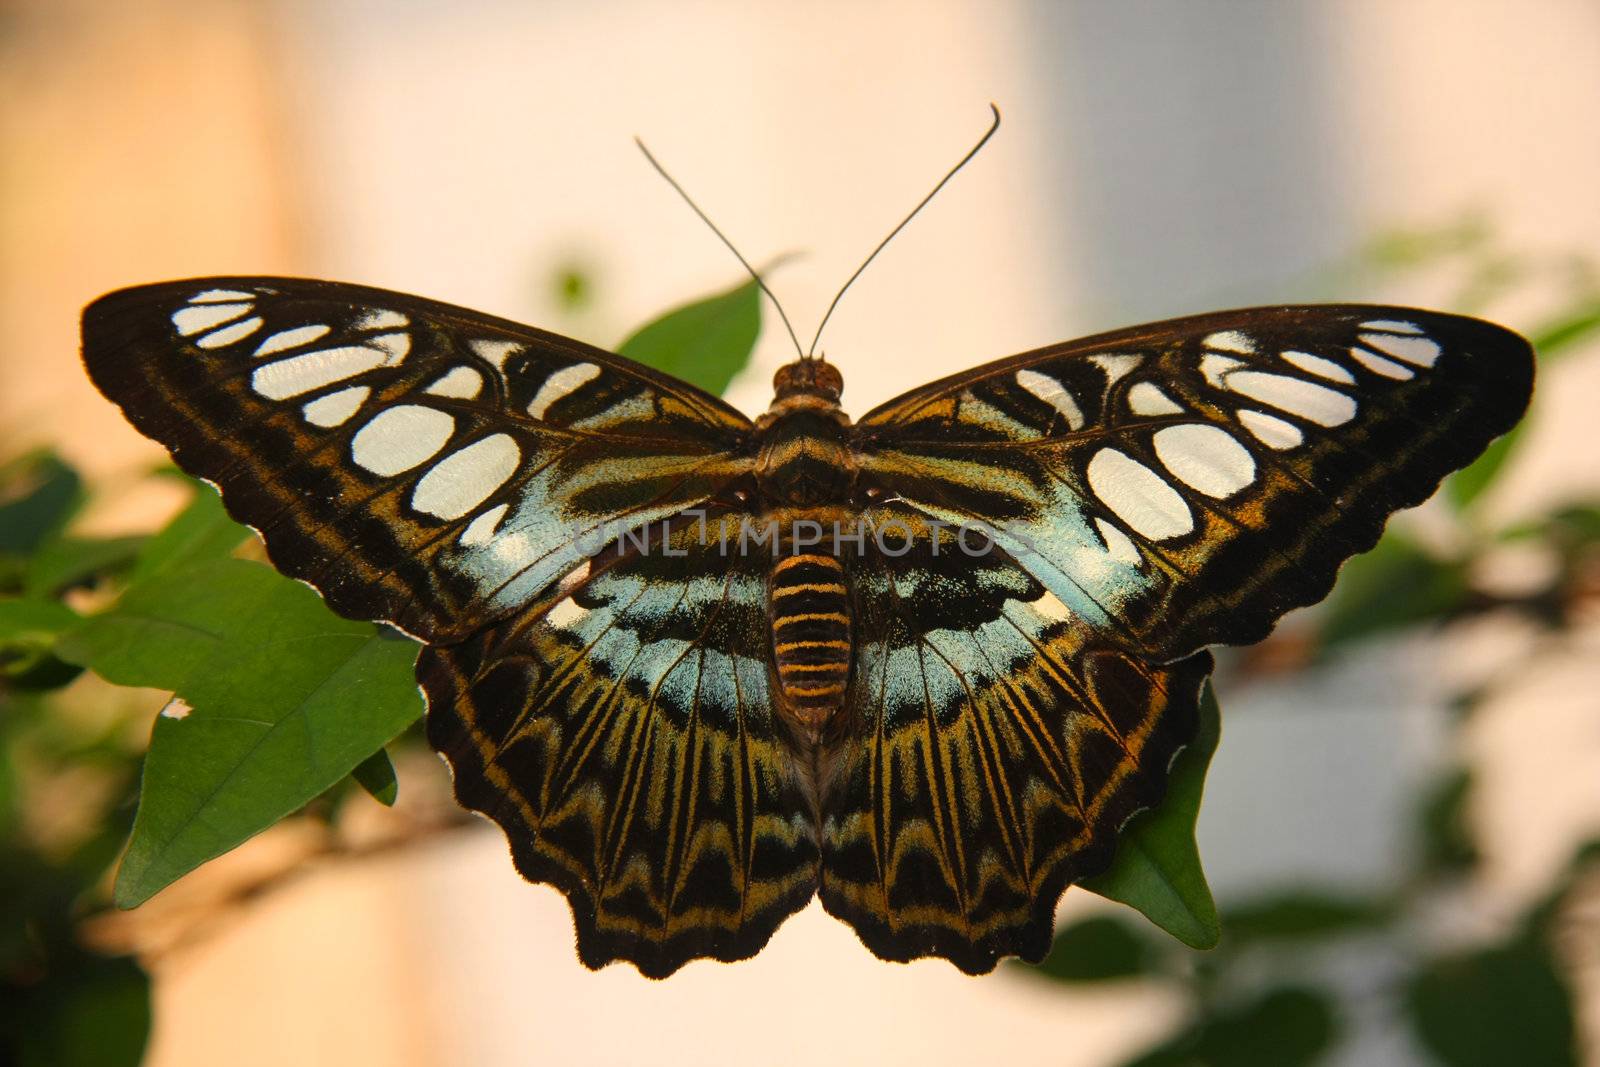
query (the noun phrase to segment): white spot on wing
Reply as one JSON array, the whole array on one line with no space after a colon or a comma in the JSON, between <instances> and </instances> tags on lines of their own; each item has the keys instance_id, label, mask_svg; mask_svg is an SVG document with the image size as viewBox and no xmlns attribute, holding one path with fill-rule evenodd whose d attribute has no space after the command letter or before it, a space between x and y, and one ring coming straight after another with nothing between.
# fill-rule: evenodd
<instances>
[{"instance_id":1,"label":"white spot on wing","mask_svg":"<svg viewBox=\"0 0 1600 1067\"><path fill-rule=\"evenodd\" d=\"M1408 380L1415 377L1415 372L1410 368L1386 358L1359 346L1353 346L1350 351L1353 358L1369 370L1382 376L1397 380Z\"/></svg>"},{"instance_id":2,"label":"white spot on wing","mask_svg":"<svg viewBox=\"0 0 1600 1067\"><path fill-rule=\"evenodd\" d=\"M1219 499L1225 498L1251 484L1255 476L1255 463L1248 450L1224 430L1205 424L1184 424L1161 429L1152 438L1157 457L1172 474L1197 491Z\"/></svg>"},{"instance_id":3,"label":"white spot on wing","mask_svg":"<svg viewBox=\"0 0 1600 1067\"><path fill-rule=\"evenodd\" d=\"M198 347L209 349L223 347L238 341L260 329L265 322L258 315L207 334L196 341Z\"/></svg>"},{"instance_id":4,"label":"white spot on wing","mask_svg":"<svg viewBox=\"0 0 1600 1067\"><path fill-rule=\"evenodd\" d=\"M1193 516L1181 495L1158 474L1121 452L1111 448L1103 448L1092 457L1087 466L1087 479L1096 496L1128 526L1145 538L1159 540L1175 537L1190 532L1194 527Z\"/></svg>"},{"instance_id":5,"label":"white spot on wing","mask_svg":"<svg viewBox=\"0 0 1600 1067\"><path fill-rule=\"evenodd\" d=\"M192 712L191 706L181 698L173 696L160 712L160 717L173 720L182 720L188 717Z\"/></svg>"},{"instance_id":6,"label":"white spot on wing","mask_svg":"<svg viewBox=\"0 0 1600 1067\"><path fill-rule=\"evenodd\" d=\"M400 363L409 351L411 342L409 333L386 333L369 338L366 343L378 347L386 354L385 363L390 366Z\"/></svg>"},{"instance_id":7,"label":"white spot on wing","mask_svg":"<svg viewBox=\"0 0 1600 1067\"><path fill-rule=\"evenodd\" d=\"M279 360L258 368L252 376L252 387L259 394L269 399L280 400L299 395L380 366L384 361L383 353L364 346L348 346L316 351Z\"/></svg>"},{"instance_id":8,"label":"white spot on wing","mask_svg":"<svg viewBox=\"0 0 1600 1067\"><path fill-rule=\"evenodd\" d=\"M1353 398L1330 388L1313 383L1272 373L1239 369L1225 376L1226 388L1326 427L1341 425L1354 417L1357 407Z\"/></svg>"},{"instance_id":9,"label":"white spot on wing","mask_svg":"<svg viewBox=\"0 0 1600 1067\"><path fill-rule=\"evenodd\" d=\"M502 372L505 361L512 355L520 351L524 347L516 342L478 339L468 342L475 353Z\"/></svg>"},{"instance_id":10,"label":"white spot on wing","mask_svg":"<svg viewBox=\"0 0 1600 1067\"><path fill-rule=\"evenodd\" d=\"M471 399L477 396L483 385L482 376L474 369L464 366L457 366L424 390L430 395L464 399Z\"/></svg>"},{"instance_id":11,"label":"white spot on wing","mask_svg":"<svg viewBox=\"0 0 1600 1067\"><path fill-rule=\"evenodd\" d=\"M501 503L475 517L462 533L458 541L462 546L472 547L484 544L492 538L509 509L509 503Z\"/></svg>"},{"instance_id":12,"label":"white spot on wing","mask_svg":"<svg viewBox=\"0 0 1600 1067\"><path fill-rule=\"evenodd\" d=\"M180 309L171 315L171 320L180 335L189 336L231 321L240 317L250 310L251 303L224 303L204 306L188 306Z\"/></svg>"},{"instance_id":13,"label":"white spot on wing","mask_svg":"<svg viewBox=\"0 0 1600 1067\"><path fill-rule=\"evenodd\" d=\"M1033 609L1048 620L1055 621L1063 621L1071 617L1071 610L1053 593L1046 589L1043 595L1031 603Z\"/></svg>"},{"instance_id":14,"label":"white spot on wing","mask_svg":"<svg viewBox=\"0 0 1600 1067\"><path fill-rule=\"evenodd\" d=\"M448 414L437 409L415 405L402 405L380 411L355 434L351 446L352 457L358 465L379 476L392 476L413 468L436 454L444 445L454 429L454 419Z\"/></svg>"},{"instance_id":15,"label":"white spot on wing","mask_svg":"<svg viewBox=\"0 0 1600 1067\"><path fill-rule=\"evenodd\" d=\"M457 519L467 514L503 485L515 471L521 458L521 451L514 439L501 432L480 440L448 455L426 472L418 482L412 496L411 506L416 510L447 519Z\"/></svg>"},{"instance_id":16,"label":"white spot on wing","mask_svg":"<svg viewBox=\"0 0 1600 1067\"><path fill-rule=\"evenodd\" d=\"M1127 399L1130 410L1134 415L1148 417L1182 413L1183 409L1155 384L1148 382L1137 382L1128 390Z\"/></svg>"},{"instance_id":17,"label":"white spot on wing","mask_svg":"<svg viewBox=\"0 0 1600 1067\"><path fill-rule=\"evenodd\" d=\"M1141 562L1142 558L1136 546L1119 528L1103 519L1098 517L1094 520L1096 528L1105 544L1109 556L1113 559L1132 566L1138 566Z\"/></svg>"},{"instance_id":18,"label":"white spot on wing","mask_svg":"<svg viewBox=\"0 0 1600 1067\"><path fill-rule=\"evenodd\" d=\"M1421 327L1413 323L1395 320L1370 320L1360 324L1362 328L1397 333L1420 335L1424 332Z\"/></svg>"},{"instance_id":19,"label":"white spot on wing","mask_svg":"<svg viewBox=\"0 0 1600 1067\"><path fill-rule=\"evenodd\" d=\"M1202 341L1202 346L1209 349L1247 354L1253 354L1256 350L1254 343L1248 336L1238 330L1230 330L1213 333L1205 337Z\"/></svg>"},{"instance_id":20,"label":"white spot on wing","mask_svg":"<svg viewBox=\"0 0 1600 1067\"><path fill-rule=\"evenodd\" d=\"M1307 353L1292 350L1281 353L1283 359L1299 369L1327 380L1348 384L1355 384L1355 378L1347 369L1333 361Z\"/></svg>"},{"instance_id":21,"label":"white spot on wing","mask_svg":"<svg viewBox=\"0 0 1600 1067\"><path fill-rule=\"evenodd\" d=\"M410 325L410 320L405 314L389 309L367 309L361 318L355 323L357 329L366 330L392 329L405 327Z\"/></svg>"},{"instance_id":22,"label":"white spot on wing","mask_svg":"<svg viewBox=\"0 0 1600 1067\"><path fill-rule=\"evenodd\" d=\"M195 304L208 304L229 301L254 300L257 294L245 291L222 289L209 289L196 294L189 298L189 302Z\"/></svg>"},{"instance_id":23,"label":"white spot on wing","mask_svg":"<svg viewBox=\"0 0 1600 1067\"><path fill-rule=\"evenodd\" d=\"M1276 450L1283 450L1296 447L1303 443L1303 435L1298 427L1278 417L1250 409L1241 409L1238 414L1240 422L1253 435L1264 444Z\"/></svg>"},{"instance_id":24,"label":"white spot on wing","mask_svg":"<svg viewBox=\"0 0 1600 1067\"><path fill-rule=\"evenodd\" d=\"M1382 353L1421 367L1433 367L1441 351L1437 343L1427 337L1405 337L1382 334L1362 334L1358 337L1361 343Z\"/></svg>"},{"instance_id":25,"label":"white spot on wing","mask_svg":"<svg viewBox=\"0 0 1600 1067\"><path fill-rule=\"evenodd\" d=\"M555 606L545 617L545 621L554 628L565 630L570 629L588 614L589 610L578 605L573 598L569 597L558 602Z\"/></svg>"},{"instance_id":26,"label":"white spot on wing","mask_svg":"<svg viewBox=\"0 0 1600 1067\"><path fill-rule=\"evenodd\" d=\"M1143 360L1143 356L1132 354L1117 354L1113 353L1090 356L1089 361L1099 366L1107 375L1109 384L1114 383L1122 377L1136 369Z\"/></svg>"},{"instance_id":27,"label":"white spot on wing","mask_svg":"<svg viewBox=\"0 0 1600 1067\"><path fill-rule=\"evenodd\" d=\"M330 326L323 324L313 324L289 329L270 334L257 348L254 354L259 357L302 346L318 339L330 332Z\"/></svg>"},{"instance_id":28,"label":"white spot on wing","mask_svg":"<svg viewBox=\"0 0 1600 1067\"><path fill-rule=\"evenodd\" d=\"M527 407L530 416L536 419L542 419L553 404L599 376L601 372L597 365L587 362L568 366L554 372L547 377Z\"/></svg>"},{"instance_id":29,"label":"white spot on wing","mask_svg":"<svg viewBox=\"0 0 1600 1067\"><path fill-rule=\"evenodd\" d=\"M1049 405L1065 419L1070 429L1075 431L1081 429L1085 423L1085 419L1075 399L1054 377L1029 369L1016 371L1015 379L1022 388L1041 401Z\"/></svg>"},{"instance_id":30,"label":"white spot on wing","mask_svg":"<svg viewBox=\"0 0 1600 1067\"><path fill-rule=\"evenodd\" d=\"M1243 361L1230 357L1207 353L1202 359L1200 365L1201 372L1208 383L1217 388L1229 388L1227 378L1245 365Z\"/></svg>"},{"instance_id":31,"label":"white spot on wing","mask_svg":"<svg viewBox=\"0 0 1600 1067\"><path fill-rule=\"evenodd\" d=\"M325 428L340 425L354 415L371 392L368 386L352 386L307 402L302 409L303 417L311 424Z\"/></svg>"}]
</instances>

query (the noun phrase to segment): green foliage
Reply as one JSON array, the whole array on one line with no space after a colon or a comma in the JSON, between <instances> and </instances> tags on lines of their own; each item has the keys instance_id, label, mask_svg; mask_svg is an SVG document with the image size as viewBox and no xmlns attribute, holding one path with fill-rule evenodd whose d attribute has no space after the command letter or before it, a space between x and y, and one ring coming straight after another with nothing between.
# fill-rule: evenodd
<instances>
[{"instance_id":1,"label":"green foliage","mask_svg":"<svg viewBox=\"0 0 1600 1067\"><path fill-rule=\"evenodd\" d=\"M1600 334L1600 300L1593 300L1564 312L1555 320L1529 334L1538 356L1541 370L1548 370L1556 361L1577 350L1585 342ZM1446 497L1459 509L1467 509L1488 489L1525 436L1530 423L1526 420L1508 433L1495 440L1473 464L1451 476L1446 485Z\"/></svg>"},{"instance_id":2,"label":"green foliage","mask_svg":"<svg viewBox=\"0 0 1600 1067\"><path fill-rule=\"evenodd\" d=\"M1458 559L1440 558L1396 530L1391 530L1372 551L1348 563L1323 612L1321 635L1324 650L1332 650L1345 643L1394 629L1437 621L1460 609L1470 591L1466 561Z\"/></svg>"},{"instance_id":3,"label":"green foliage","mask_svg":"<svg viewBox=\"0 0 1600 1067\"><path fill-rule=\"evenodd\" d=\"M4 1062L22 1067L136 1067L142 1060L151 1024L150 979L133 959L78 953L62 962L45 979L31 984L0 1005L0 1055L11 1054Z\"/></svg>"},{"instance_id":4,"label":"green foliage","mask_svg":"<svg viewBox=\"0 0 1600 1067\"><path fill-rule=\"evenodd\" d=\"M1265 944L1302 945L1335 939L1354 933L1380 928L1394 917L1393 908L1385 901L1366 896L1299 887L1228 908L1222 925L1233 948Z\"/></svg>"},{"instance_id":5,"label":"green foliage","mask_svg":"<svg viewBox=\"0 0 1600 1067\"><path fill-rule=\"evenodd\" d=\"M1104 897L1127 904L1192 948L1209 948L1216 944L1220 935L1217 912L1201 866L1194 835L1206 772L1220 738L1220 712L1209 682L1202 692L1199 729L1195 740L1177 757L1169 780L1167 797L1159 807L1136 816L1124 830L1113 865L1107 872L1081 883L1083 887Z\"/></svg>"},{"instance_id":6,"label":"green foliage","mask_svg":"<svg viewBox=\"0 0 1600 1067\"><path fill-rule=\"evenodd\" d=\"M52 452L34 451L0 466L0 556L26 556L37 550L59 532L82 503L83 494L81 477Z\"/></svg>"},{"instance_id":7,"label":"green foliage","mask_svg":"<svg viewBox=\"0 0 1600 1067\"><path fill-rule=\"evenodd\" d=\"M159 582L135 583L114 608L91 619L61 641L59 654L117 684L174 690L177 699L156 721L145 766L138 817L116 882L116 902L132 908L184 873L239 844L325 791L421 715L422 703L410 673L418 647L392 631L335 617L312 590L261 565L238 560L219 560L168 570Z\"/></svg>"},{"instance_id":8,"label":"green foliage","mask_svg":"<svg viewBox=\"0 0 1600 1067\"><path fill-rule=\"evenodd\" d=\"M761 327L761 293L753 280L699 301L688 303L643 326L621 344L618 353L690 382L714 394L721 394L736 375L748 362Z\"/></svg>"},{"instance_id":9,"label":"green foliage","mask_svg":"<svg viewBox=\"0 0 1600 1067\"><path fill-rule=\"evenodd\" d=\"M351 776L371 797L385 806L393 806L398 797L398 780L394 766L386 751L380 748L352 769Z\"/></svg>"},{"instance_id":10,"label":"green foliage","mask_svg":"<svg viewBox=\"0 0 1600 1067\"><path fill-rule=\"evenodd\" d=\"M1067 982L1092 982L1146 976L1157 970L1163 958L1163 951L1144 931L1119 918L1107 916L1097 916L1068 925L1057 932L1050 954L1033 969L1037 974Z\"/></svg>"},{"instance_id":11,"label":"green foliage","mask_svg":"<svg viewBox=\"0 0 1600 1067\"><path fill-rule=\"evenodd\" d=\"M1465 873L1476 865L1480 857L1468 819L1467 808L1473 783L1471 769L1459 767L1444 773L1422 791L1418 808L1417 854L1419 867L1431 875Z\"/></svg>"},{"instance_id":12,"label":"green foliage","mask_svg":"<svg viewBox=\"0 0 1600 1067\"><path fill-rule=\"evenodd\" d=\"M1519 938L1506 944L1445 956L1428 961L1410 980L1405 997L1415 1035L1440 1063L1453 1067L1575 1067L1579 1062L1571 992L1546 942Z\"/></svg>"},{"instance_id":13,"label":"green foliage","mask_svg":"<svg viewBox=\"0 0 1600 1067\"><path fill-rule=\"evenodd\" d=\"M215 489L209 486L196 484L189 504L144 546L135 562L130 578L134 585L149 582L170 568L226 558L251 536L250 531L232 520L227 514Z\"/></svg>"},{"instance_id":14,"label":"green foliage","mask_svg":"<svg viewBox=\"0 0 1600 1067\"><path fill-rule=\"evenodd\" d=\"M84 943L79 926L87 904L97 897L126 832L137 756L121 747L118 728L91 734L53 715L49 694L73 681L80 672L55 656L58 641L82 623L79 614L56 598L70 588L93 587L107 576L125 573L136 547L134 540L71 539L62 533L83 501L80 476L58 457L38 451L0 468L0 701L0 1062L43 1067L131 1067L141 1061L150 1026L149 979L135 960L101 952ZM78 788L79 824L43 837L28 816L31 784L68 775Z\"/></svg>"},{"instance_id":15,"label":"green foliage","mask_svg":"<svg viewBox=\"0 0 1600 1067\"><path fill-rule=\"evenodd\" d=\"M1177 1038L1127 1062L1122 1067L1306 1067L1318 1061L1333 1045L1340 1031L1334 998L1328 993L1312 988L1287 987L1271 991L1253 1002L1213 1010L1193 1021Z\"/></svg>"}]
</instances>

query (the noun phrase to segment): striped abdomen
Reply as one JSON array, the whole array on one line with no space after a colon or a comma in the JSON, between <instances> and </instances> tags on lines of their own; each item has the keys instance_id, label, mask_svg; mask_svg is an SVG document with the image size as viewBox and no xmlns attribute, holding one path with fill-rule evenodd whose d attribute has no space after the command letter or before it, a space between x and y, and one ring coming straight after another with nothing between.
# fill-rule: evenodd
<instances>
[{"instance_id":1,"label":"striped abdomen","mask_svg":"<svg viewBox=\"0 0 1600 1067\"><path fill-rule=\"evenodd\" d=\"M801 726L819 727L842 705L851 655L850 605L843 567L835 557L817 554L802 554L781 558L774 566L769 582L769 604L776 671L784 704Z\"/></svg>"}]
</instances>

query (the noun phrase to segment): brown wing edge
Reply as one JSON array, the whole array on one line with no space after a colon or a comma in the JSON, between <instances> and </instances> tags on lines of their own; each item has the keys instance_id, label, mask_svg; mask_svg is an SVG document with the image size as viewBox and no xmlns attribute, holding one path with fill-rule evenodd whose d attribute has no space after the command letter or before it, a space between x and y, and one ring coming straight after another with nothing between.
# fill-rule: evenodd
<instances>
[{"instance_id":1,"label":"brown wing edge","mask_svg":"<svg viewBox=\"0 0 1600 1067\"><path fill-rule=\"evenodd\" d=\"M819 894L825 910L851 927L865 947L880 959L903 964L924 957L942 957L970 976L990 974L1006 956L1016 956L1029 963L1040 963L1051 949L1059 900L1071 885L1110 870L1123 829L1134 816L1159 806L1165 798L1173 762L1198 734L1200 694L1215 665L1211 653L1202 650L1164 668L1170 679L1167 688L1169 703L1162 715L1162 729L1149 738L1140 770L1113 794L1105 833L1068 863L1059 863L1046 877L1041 890L1033 896L1027 920L976 941L962 939L946 927L925 924L894 930L882 915L856 908L830 891L826 876L830 865L844 859L837 853L830 854L824 832L823 879Z\"/></svg>"},{"instance_id":2,"label":"brown wing edge","mask_svg":"<svg viewBox=\"0 0 1600 1067\"><path fill-rule=\"evenodd\" d=\"M578 958L591 971L619 961L630 963L646 978L665 979L693 960L704 958L729 963L751 958L764 948L781 924L811 901L816 892L816 878L775 898L747 918L744 928L736 931L702 929L658 942L620 935L601 928L591 886L582 878L542 854L537 847L538 830L530 826L504 788L489 780L491 769L474 742L470 725L457 709L471 700L470 683L493 636L482 635L464 644L446 647L426 646L417 662L416 675L427 705L426 724L428 742L450 766L456 802L496 823L505 835L517 871L528 881L554 886L567 901L574 923ZM815 841L808 841L810 857L801 856L817 865Z\"/></svg>"}]
</instances>

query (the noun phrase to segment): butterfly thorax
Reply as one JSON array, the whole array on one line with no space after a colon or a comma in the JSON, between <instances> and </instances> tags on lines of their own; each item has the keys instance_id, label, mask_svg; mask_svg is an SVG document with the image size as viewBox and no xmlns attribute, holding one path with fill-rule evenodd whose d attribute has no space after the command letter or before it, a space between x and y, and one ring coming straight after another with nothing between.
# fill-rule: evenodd
<instances>
[{"instance_id":1,"label":"butterfly thorax","mask_svg":"<svg viewBox=\"0 0 1600 1067\"><path fill-rule=\"evenodd\" d=\"M774 379L775 397L770 409L756 421L759 450L754 472L763 499L774 505L825 505L845 502L856 478L856 467L847 436L850 418L839 407L843 379L836 368L816 360L803 360L781 367Z\"/></svg>"}]
</instances>

